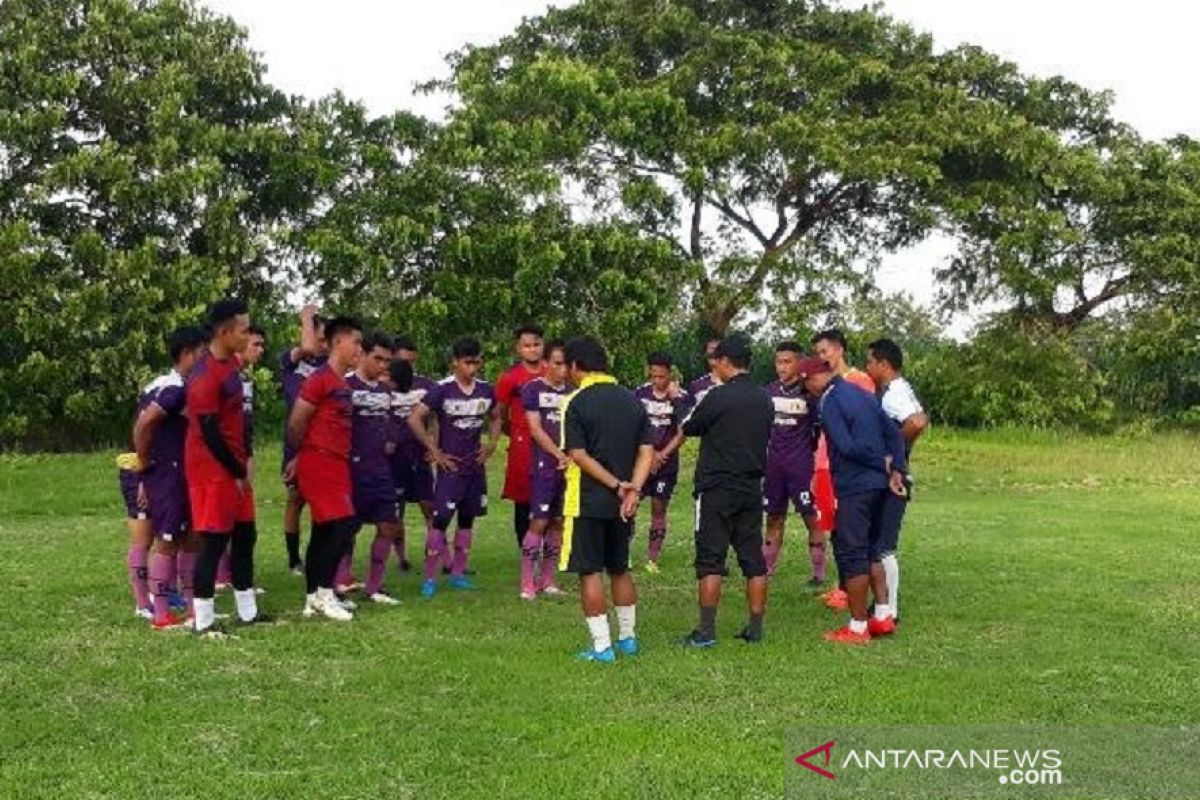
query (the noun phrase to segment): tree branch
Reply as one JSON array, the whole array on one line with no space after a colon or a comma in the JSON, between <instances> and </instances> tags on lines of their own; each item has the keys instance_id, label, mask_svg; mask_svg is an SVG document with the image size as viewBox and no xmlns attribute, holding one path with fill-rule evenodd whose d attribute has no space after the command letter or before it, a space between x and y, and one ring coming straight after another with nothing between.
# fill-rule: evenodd
<instances>
[{"instance_id":1,"label":"tree branch","mask_svg":"<svg viewBox=\"0 0 1200 800\"><path fill-rule=\"evenodd\" d=\"M702 220L703 196L698 192L693 199L693 206L691 222L690 243L692 261L701 262L703 257L701 228Z\"/></svg>"},{"instance_id":2,"label":"tree branch","mask_svg":"<svg viewBox=\"0 0 1200 800\"><path fill-rule=\"evenodd\" d=\"M762 247L766 250L770 245L770 241L753 220L748 217L738 213L725 199L718 197L712 197L707 200L723 214L753 235Z\"/></svg>"}]
</instances>

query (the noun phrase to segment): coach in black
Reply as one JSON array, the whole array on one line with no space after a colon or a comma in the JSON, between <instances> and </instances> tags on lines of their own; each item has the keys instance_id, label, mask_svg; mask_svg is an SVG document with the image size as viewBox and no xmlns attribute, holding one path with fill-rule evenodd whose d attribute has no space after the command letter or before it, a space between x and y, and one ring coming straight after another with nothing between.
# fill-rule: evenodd
<instances>
[{"instance_id":1,"label":"coach in black","mask_svg":"<svg viewBox=\"0 0 1200 800\"><path fill-rule=\"evenodd\" d=\"M569 456L564 497L564 539L559 568L579 574L581 601L593 646L579 655L585 660L607 663L615 661L602 574L608 572L618 623L617 651L634 656L639 649L635 631L636 589L629 569L629 542L643 484L648 478L653 458L649 421L642 403L608 373L608 356L602 344L587 336L568 341L564 352L572 383L580 388L563 403L561 449Z\"/></svg>"},{"instance_id":2,"label":"coach in black","mask_svg":"<svg viewBox=\"0 0 1200 800\"><path fill-rule=\"evenodd\" d=\"M714 353L714 372L721 381L693 410L682 426L685 435L702 438L695 476L696 516L695 548L700 612L700 624L684 641L685 646L701 648L716 645L715 622L721 594L728 550L732 546L746 581L749 622L737 636L747 642L761 642L767 595L766 565L762 550L762 487L769 436L774 417L773 403L764 389L753 382L748 373L752 354L747 342L739 337L728 337L721 341Z\"/></svg>"}]
</instances>

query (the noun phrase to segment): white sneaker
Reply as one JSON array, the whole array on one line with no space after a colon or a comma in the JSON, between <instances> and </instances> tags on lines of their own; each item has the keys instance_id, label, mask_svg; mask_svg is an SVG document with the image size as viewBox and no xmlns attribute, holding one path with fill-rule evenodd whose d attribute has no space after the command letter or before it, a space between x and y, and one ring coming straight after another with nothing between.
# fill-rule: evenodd
<instances>
[{"instance_id":1,"label":"white sneaker","mask_svg":"<svg viewBox=\"0 0 1200 800\"><path fill-rule=\"evenodd\" d=\"M380 591L370 595L369 599L374 603L386 605L400 605L401 601L384 592Z\"/></svg>"},{"instance_id":2,"label":"white sneaker","mask_svg":"<svg viewBox=\"0 0 1200 800\"><path fill-rule=\"evenodd\" d=\"M526 601L532 601L537 599L537 593L531 589L523 589L520 593L519 598Z\"/></svg>"},{"instance_id":3,"label":"white sneaker","mask_svg":"<svg viewBox=\"0 0 1200 800\"><path fill-rule=\"evenodd\" d=\"M541 594L551 597L564 597L567 593L556 585L551 585L541 589Z\"/></svg>"},{"instance_id":4,"label":"white sneaker","mask_svg":"<svg viewBox=\"0 0 1200 800\"><path fill-rule=\"evenodd\" d=\"M255 587L254 590L256 595L262 595L266 594L266 590L264 588L260 587Z\"/></svg>"},{"instance_id":5,"label":"white sneaker","mask_svg":"<svg viewBox=\"0 0 1200 800\"><path fill-rule=\"evenodd\" d=\"M135 617L148 620L153 620L154 616L154 612L152 607L145 608L135 608Z\"/></svg>"},{"instance_id":6,"label":"white sneaker","mask_svg":"<svg viewBox=\"0 0 1200 800\"><path fill-rule=\"evenodd\" d=\"M333 599L348 611L353 611L357 609L357 603L347 597L338 595L335 591Z\"/></svg>"},{"instance_id":7,"label":"white sneaker","mask_svg":"<svg viewBox=\"0 0 1200 800\"><path fill-rule=\"evenodd\" d=\"M318 590L313 602L314 610L335 621L353 621L353 615L336 597L329 589Z\"/></svg>"},{"instance_id":8,"label":"white sneaker","mask_svg":"<svg viewBox=\"0 0 1200 800\"><path fill-rule=\"evenodd\" d=\"M314 616L318 613L316 606L316 594L306 595L305 605L302 610L302 617L309 618Z\"/></svg>"}]
</instances>

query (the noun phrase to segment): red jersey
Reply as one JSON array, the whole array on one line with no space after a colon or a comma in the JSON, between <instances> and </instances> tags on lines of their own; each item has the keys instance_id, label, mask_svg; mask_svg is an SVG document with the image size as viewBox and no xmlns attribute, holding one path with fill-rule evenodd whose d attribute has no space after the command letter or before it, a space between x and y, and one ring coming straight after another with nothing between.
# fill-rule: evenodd
<instances>
[{"instance_id":1,"label":"red jersey","mask_svg":"<svg viewBox=\"0 0 1200 800\"><path fill-rule=\"evenodd\" d=\"M301 450L318 450L348 460L351 450L353 411L352 392L344 378L334 372L327 362L306 379L300 389L299 398L316 407L316 411L310 422L301 445Z\"/></svg>"},{"instance_id":2,"label":"red jersey","mask_svg":"<svg viewBox=\"0 0 1200 800\"><path fill-rule=\"evenodd\" d=\"M240 360L235 355L225 359L219 359L207 352L195 366L188 379L186 390L187 415L189 419L185 447L185 467L188 480L205 482L223 480L234 480L234 476L214 457L204 441L199 421L202 416L216 415L221 436L229 450L238 461L244 464L246 459L244 428L244 399Z\"/></svg>"},{"instance_id":3,"label":"red jersey","mask_svg":"<svg viewBox=\"0 0 1200 800\"><path fill-rule=\"evenodd\" d=\"M509 438L527 439L529 435L529 423L521 399L521 389L527 383L544 376L544 369L540 368L532 373L523 362L519 362L504 373L496 384L495 392L498 402L506 407L509 418Z\"/></svg>"}]
</instances>

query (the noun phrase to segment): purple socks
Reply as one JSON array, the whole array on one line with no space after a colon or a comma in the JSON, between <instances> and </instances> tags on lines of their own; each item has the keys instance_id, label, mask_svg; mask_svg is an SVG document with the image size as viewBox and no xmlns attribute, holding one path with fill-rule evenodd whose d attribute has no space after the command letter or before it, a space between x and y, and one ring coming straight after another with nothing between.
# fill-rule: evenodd
<instances>
[{"instance_id":1,"label":"purple socks","mask_svg":"<svg viewBox=\"0 0 1200 800\"><path fill-rule=\"evenodd\" d=\"M148 548L138 545L131 545L128 550L127 561L131 585L136 605L139 610L147 608L151 605L148 583Z\"/></svg>"}]
</instances>

